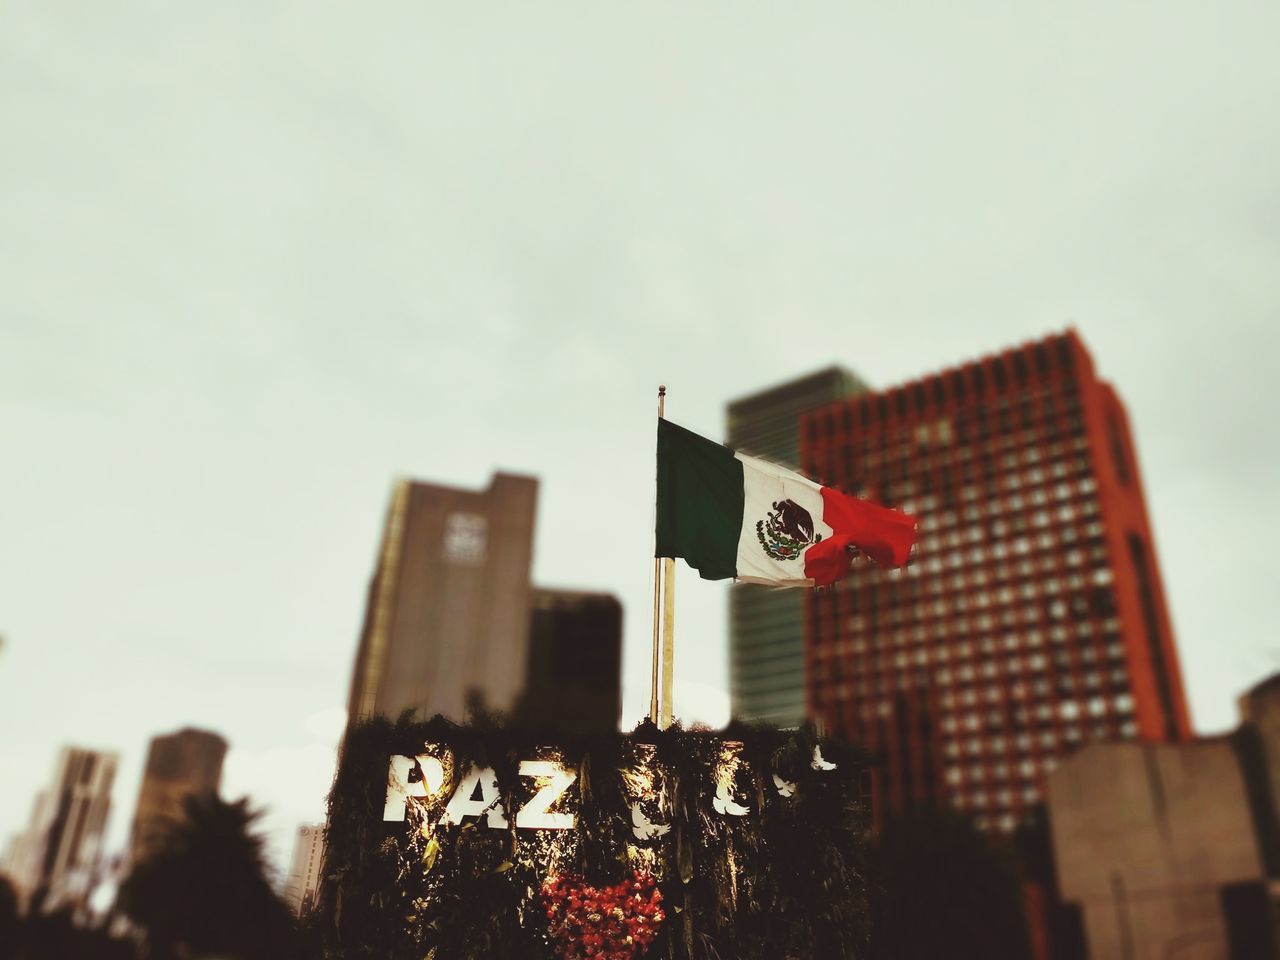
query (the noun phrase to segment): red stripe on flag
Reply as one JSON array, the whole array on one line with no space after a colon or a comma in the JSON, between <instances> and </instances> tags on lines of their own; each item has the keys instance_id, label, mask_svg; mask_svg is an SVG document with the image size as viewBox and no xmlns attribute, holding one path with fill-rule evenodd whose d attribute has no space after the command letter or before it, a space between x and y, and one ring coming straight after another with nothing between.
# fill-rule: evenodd
<instances>
[{"instance_id":1,"label":"red stripe on flag","mask_svg":"<svg viewBox=\"0 0 1280 960\"><path fill-rule=\"evenodd\" d=\"M808 548L805 554L805 575L819 586L829 585L843 579L848 573L853 558L848 548L854 547L882 566L900 567L905 565L916 538L917 518L825 487L821 490L824 506L823 519L833 530L833 535Z\"/></svg>"}]
</instances>

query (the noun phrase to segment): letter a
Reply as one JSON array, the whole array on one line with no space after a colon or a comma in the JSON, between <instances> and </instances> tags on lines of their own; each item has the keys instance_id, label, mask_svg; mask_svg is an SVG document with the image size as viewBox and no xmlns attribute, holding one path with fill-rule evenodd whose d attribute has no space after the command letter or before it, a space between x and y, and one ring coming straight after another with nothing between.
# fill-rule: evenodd
<instances>
[{"instance_id":1,"label":"letter a","mask_svg":"<svg viewBox=\"0 0 1280 960\"><path fill-rule=\"evenodd\" d=\"M467 816L486 816L488 826L492 828L505 828L509 825L502 805L495 771L491 768L477 769L473 766L462 779L445 809L445 819L460 825ZM471 799L478 786L480 794L480 799Z\"/></svg>"}]
</instances>

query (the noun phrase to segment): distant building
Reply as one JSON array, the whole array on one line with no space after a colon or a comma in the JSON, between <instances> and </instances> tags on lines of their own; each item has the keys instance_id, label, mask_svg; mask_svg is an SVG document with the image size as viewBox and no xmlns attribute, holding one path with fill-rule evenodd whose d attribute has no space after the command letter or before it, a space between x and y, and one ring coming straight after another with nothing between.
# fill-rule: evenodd
<instances>
[{"instance_id":1,"label":"distant building","mask_svg":"<svg viewBox=\"0 0 1280 960\"><path fill-rule=\"evenodd\" d=\"M133 821L130 845L130 862L137 863L153 850L172 824L184 819L184 798L194 795L218 793L228 743L221 736L208 731L186 728L172 734L157 736L151 740Z\"/></svg>"},{"instance_id":2,"label":"distant building","mask_svg":"<svg viewBox=\"0 0 1280 960\"><path fill-rule=\"evenodd\" d=\"M370 587L350 692L348 714L353 722L377 715L395 718L407 709L422 719L438 713L457 720L464 719L468 697L478 693L489 708L506 711L514 708L525 681L530 589L529 583L537 492L537 479L497 473L486 491L468 491L405 480L396 483L387 515L377 565Z\"/></svg>"},{"instance_id":3,"label":"distant building","mask_svg":"<svg viewBox=\"0 0 1280 960\"><path fill-rule=\"evenodd\" d=\"M303 916L310 910L320 881L324 852L324 824L312 824L299 827L293 853L292 860L284 892L284 898L295 916Z\"/></svg>"},{"instance_id":4,"label":"distant building","mask_svg":"<svg viewBox=\"0 0 1280 960\"><path fill-rule=\"evenodd\" d=\"M10 879L20 889L23 885L19 878L25 876L28 870L28 835L31 825L35 825L40 810L45 801L45 791L38 791L33 801L28 829L11 834L6 844L3 861L0 861L0 873Z\"/></svg>"},{"instance_id":5,"label":"distant building","mask_svg":"<svg viewBox=\"0 0 1280 960\"><path fill-rule=\"evenodd\" d=\"M903 571L858 564L845 583L807 596L809 711L829 729L865 746L881 759L880 803L888 809L945 801L974 814L980 826L1009 833L1042 799L1045 774L1085 743L1103 741L1179 741L1190 737L1190 723L1135 452L1123 406L1113 387L1097 378L1090 355L1076 333L1067 332L895 388L833 403L802 416L801 463L818 480L919 516L920 537L913 564Z\"/></svg>"},{"instance_id":6,"label":"distant building","mask_svg":"<svg viewBox=\"0 0 1280 960\"><path fill-rule=\"evenodd\" d=\"M798 725L805 717L804 596L799 590L766 590L754 585L735 585L730 592L730 642L731 711L735 717L787 727ZM803 413L864 391L867 387L850 371L833 367L772 387L730 403L727 409L727 446L795 469L800 463L800 418Z\"/></svg>"},{"instance_id":7,"label":"distant building","mask_svg":"<svg viewBox=\"0 0 1280 960\"><path fill-rule=\"evenodd\" d=\"M1051 837L1051 880L1041 888L1053 891L1053 902L1044 905L1044 918L1074 925L1078 944L1059 942L1053 960L1080 960L1085 957L1165 958L1174 956L1244 960L1280 957L1280 818L1275 801L1280 775L1277 718L1280 707L1280 677L1277 673L1240 697L1241 726L1228 735L1175 744L1092 744L1067 760L1048 778L1046 810Z\"/></svg>"},{"instance_id":8,"label":"distant building","mask_svg":"<svg viewBox=\"0 0 1280 960\"><path fill-rule=\"evenodd\" d=\"M608 594L534 588L530 609L528 669L523 700L519 716L532 724L564 731L587 732L616 732L621 718L621 687L622 607L617 598Z\"/></svg>"},{"instance_id":9,"label":"distant building","mask_svg":"<svg viewBox=\"0 0 1280 960\"><path fill-rule=\"evenodd\" d=\"M1224 737L1190 743L1164 744L1089 744L1048 777L1048 809L1060 897L1081 909L1088 957L1158 960L1174 956L1239 960L1277 957L1276 926L1244 778L1231 737Z\"/></svg>"},{"instance_id":10,"label":"distant building","mask_svg":"<svg viewBox=\"0 0 1280 960\"><path fill-rule=\"evenodd\" d=\"M12 867L20 858L20 848L24 838L24 833L14 833L8 837L3 854L0 858L0 874L8 876Z\"/></svg>"},{"instance_id":11,"label":"distant building","mask_svg":"<svg viewBox=\"0 0 1280 960\"><path fill-rule=\"evenodd\" d=\"M1253 802L1262 853L1269 875L1280 882L1280 673L1276 673L1254 687L1239 698L1239 710L1242 722L1237 737L1240 751Z\"/></svg>"},{"instance_id":12,"label":"distant building","mask_svg":"<svg viewBox=\"0 0 1280 960\"><path fill-rule=\"evenodd\" d=\"M42 909L63 908L82 909L99 875L103 839L110 806L110 795L118 763L118 755L68 746L60 751L50 786L36 797L28 830L11 842L5 871L15 884L24 911L38 902Z\"/></svg>"}]
</instances>

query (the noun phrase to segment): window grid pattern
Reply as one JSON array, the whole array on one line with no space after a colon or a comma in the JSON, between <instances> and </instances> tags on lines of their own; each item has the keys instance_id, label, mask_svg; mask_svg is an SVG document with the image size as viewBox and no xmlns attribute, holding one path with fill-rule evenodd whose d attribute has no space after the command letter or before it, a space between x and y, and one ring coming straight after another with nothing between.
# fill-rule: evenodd
<instances>
[{"instance_id":1,"label":"window grid pattern","mask_svg":"<svg viewBox=\"0 0 1280 960\"><path fill-rule=\"evenodd\" d=\"M812 594L807 604L808 709L830 729L862 744L882 759L883 802L891 808L943 799L973 814L980 827L1008 832L1043 796L1044 778L1066 754L1089 741L1132 739L1138 735L1131 665L1114 592L1116 572L1107 541L1094 447L1086 426L1077 342L1068 334L884 393L866 395L806 417L802 430L804 465L817 479L919 516L919 541L910 567L892 572L861 563L838 588Z\"/></svg>"}]
</instances>

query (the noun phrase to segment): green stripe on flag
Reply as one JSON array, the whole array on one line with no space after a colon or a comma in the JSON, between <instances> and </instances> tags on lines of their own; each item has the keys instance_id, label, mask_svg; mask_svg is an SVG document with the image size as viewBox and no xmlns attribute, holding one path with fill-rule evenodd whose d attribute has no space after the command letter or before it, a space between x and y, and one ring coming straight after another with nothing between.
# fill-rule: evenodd
<instances>
[{"instance_id":1,"label":"green stripe on flag","mask_svg":"<svg viewBox=\"0 0 1280 960\"><path fill-rule=\"evenodd\" d=\"M733 451L663 419L659 419L657 450L657 508L655 557L681 557L705 579L724 579L736 576L736 560L744 507L743 467Z\"/></svg>"}]
</instances>

